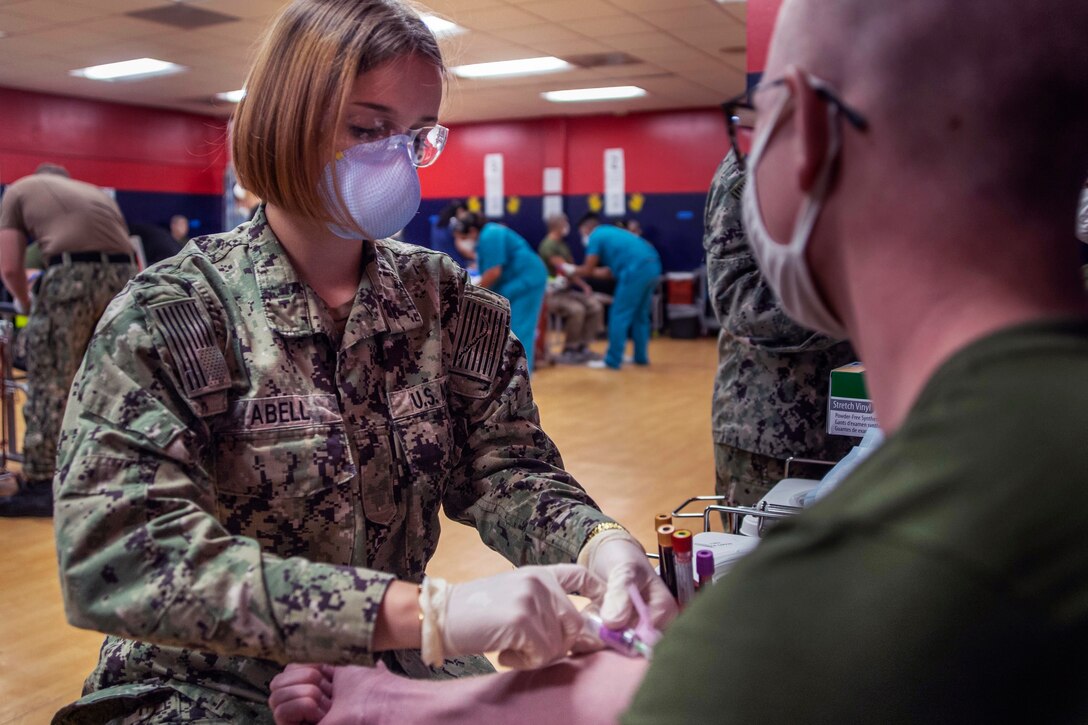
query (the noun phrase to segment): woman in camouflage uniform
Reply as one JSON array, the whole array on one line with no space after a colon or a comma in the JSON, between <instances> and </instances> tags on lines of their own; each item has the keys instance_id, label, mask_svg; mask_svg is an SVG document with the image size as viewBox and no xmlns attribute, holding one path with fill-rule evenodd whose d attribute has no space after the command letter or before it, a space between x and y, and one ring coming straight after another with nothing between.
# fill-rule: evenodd
<instances>
[{"instance_id":1,"label":"woman in camouflage uniform","mask_svg":"<svg viewBox=\"0 0 1088 725\"><path fill-rule=\"evenodd\" d=\"M227 233L194 239L175 257L146 270L116 298L103 317L71 394L58 460L56 526L63 591L70 622L109 634L81 700L57 714L56 722L268 722L268 681L288 662L384 664L412 677L451 677L490 669L479 653L496 649L514 666L533 666L562 655L576 642L582 622L565 594L576 589L603 600L604 614L619 623L630 615L625 583L636 582L664 620L674 612L636 541L603 514L567 472L554 445L541 429L528 381L524 350L509 332L509 307L500 297L467 283L465 273L444 255L385 239L407 223L420 203L417 168L433 162L445 141L445 129L436 125L445 69L436 41L417 14L397 0L295 0L283 11L265 39L235 118L232 143L239 181L267 202L250 221ZM454 587L422 576L438 540L440 507L517 565L538 565Z\"/></svg>"}]
</instances>

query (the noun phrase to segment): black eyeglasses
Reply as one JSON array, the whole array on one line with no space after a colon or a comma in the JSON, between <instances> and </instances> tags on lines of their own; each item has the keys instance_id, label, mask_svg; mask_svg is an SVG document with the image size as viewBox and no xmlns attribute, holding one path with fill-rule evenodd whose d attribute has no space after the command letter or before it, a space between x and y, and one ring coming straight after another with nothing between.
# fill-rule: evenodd
<instances>
[{"instance_id":1,"label":"black eyeglasses","mask_svg":"<svg viewBox=\"0 0 1088 725\"><path fill-rule=\"evenodd\" d=\"M755 125L756 111L752 101L757 92L786 85L786 78L781 78L776 80L758 84L747 91L721 104L726 120L727 132L740 170L746 170L746 154L742 151L738 138L738 128L752 129ZM863 132L868 129L868 121L858 112L850 107L837 96L826 83L810 75L809 81L818 96L828 103L834 105L847 121L856 129Z\"/></svg>"}]
</instances>

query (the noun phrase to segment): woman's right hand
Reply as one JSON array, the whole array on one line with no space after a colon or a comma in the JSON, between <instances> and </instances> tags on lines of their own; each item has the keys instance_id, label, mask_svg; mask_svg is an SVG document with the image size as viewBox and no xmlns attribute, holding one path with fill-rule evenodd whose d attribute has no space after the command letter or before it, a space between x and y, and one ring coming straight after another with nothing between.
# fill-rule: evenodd
<instances>
[{"instance_id":1,"label":"woman's right hand","mask_svg":"<svg viewBox=\"0 0 1088 725\"><path fill-rule=\"evenodd\" d=\"M500 664L518 669L537 668L563 657L576 646L583 651L587 644L583 618L567 595L575 593L588 597L599 604L605 592L604 582L581 566L572 563L548 566L528 566L487 578L454 585L432 579L428 586L433 593L423 608L425 618L434 625L441 642L444 657L498 651Z\"/></svg>"}]
</instances>

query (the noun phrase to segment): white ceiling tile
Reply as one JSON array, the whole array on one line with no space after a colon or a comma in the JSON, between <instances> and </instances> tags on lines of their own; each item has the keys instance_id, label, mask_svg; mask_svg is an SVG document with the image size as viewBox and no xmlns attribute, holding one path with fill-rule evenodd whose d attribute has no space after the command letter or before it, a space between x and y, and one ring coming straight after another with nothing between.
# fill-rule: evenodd
<instances>
[{"instance_id":1,"label":"white ceiling tile","mask_svg":"<svg viewBox=\"0 0 1088 725\"><path fill-rule=\"evenodd\" d=\"M734 17L722 10L720 5L711 3L700 7L681 8L662 11L649 11L641 13L640 17L650 23L662 28L671 30L719 25L726 21L739 25Z\"/></svg>"},{"instance_id":2,"label":"white ceiling tile","mask_svg":"<svg viewBox=\"0 0 1088 725\"><path fill-rule=\"evenodd\" d=\"M252 19L259 18L269 18L278 14L280 10L288 4L286 0L202 0L198 5L203 9L218 12L236 17Z\"/></svg>"},{"instance_id":3,"label":"white ceiling tile","mask_svg":"<svg viewBox=\"0 0 1088 725\"><path fill-rule=\"evenodd\" d=\"M459 11L483 8L489 8L500 7L506 4L499 0L424 0L423 6L442 14L450 18L455 18Z\"/></svg>"},{"instance_id":4,"label":"white ceiling tile","mask_svg":"<svg viewBox=\"0 0 1088 725\"><path fill-rule=\"evenodd\" d=\"M268 22L263 20L246 19L237 21L209 26L199 29L209 35L221 38L221 42L253 42L262 36L268 26ZM181 31L183 35L187 33L197 32L193 30Z\"/></svg>"},{"instance_id":5,"label":"white ceiling tile","mask_svg":"<svg viewBox=\"0 0 1088 725\"><path fill-rule=\"evenodd\" d=\"M581 34L555 24L545 23L539 23L529 26L491 30L490 34L508 41L521 44L532 45L541 42L582 39Z\"/></svg>"},{"instance_id":6,"label":"white ceiling tile","mask_svg":"<svg viewBox=\"0 0 1088 725\"><path fill-rule=\"evenodd\" d=\"M673 36L684 42L701 47L719 49L723 47L746 46L746 29L742 26L735 24L722 24L671 30Z\"/></svg>"},{"instance_id":7,"label":"white ceiling tile","mask_svg":"<svg viewBox=\"0 0 1088 725\"><path fill-rule=\"evenodd\" d=\"M607 0L617 7L626 11L640 13L650 11L673 11L679 9L694 7L705 7L715 0Z\"/></svg>"},{"instance_id":8,"label":"white ceiling tile","mask_svg":"<svg viewBox=\"0 0 1088 725\"><path fill-rule=\"evenodd\" d=\"M94 9L106 14L116 15L139 10L144 10L165 4L162 0L66 0L71 4Z\"/></svg>"},{"instance_id":9,"label":"white ceiling tile","mask_svg":"<svg viewBox=\"0 0 1088 725\"><path fill-rule=\"evenodd\" d=\"M569 40L540 42L534 46L549 54L557 57L614 52L613 48L602 43L587 39L573 39Z\"/></svg>"},{"instance_id":10,"label":"white ceiling tile","mask_svg":"<svg viewBox=\"0 0 1088 725\"><path fill-rule=\"evenodd\" d=\"M459 11L455 17L455 22L467 28L488 31L500 29L521 27L540 23L542 19L537 15L512 7L487 8Z\"/></svg>"},{"instance_id":11,"label":"white ceiling tile","mask_svg":"<svg viewBox=\"0 0 1088 725\"><path fill-rule=\"evenodd\" d=\"M659 29L648 32L610 36L601 40L616 49L637 57L646 49L655 49L672 47L679 42L675 36Z\"/></svg>"},{"instance_id":12,"label":"white ceiling tile","mask_svg":"<svg viewBox=\"0 0 1088 725\"><path fill-rule=\"evenodd\" d=\"M615 17L591 18L593 17L565 21L566 27L593 38L604 40L611 36L627 34L649 32L656 28L652 25L644 22L634 15L624 15Z\"/></svg>"},{"instance_id":13,"label":"white ceiling tile","mask_svg":"<svg viewBox=\"0 0 1088 725\"><path fill-rule=\"evenodd\" d=\"M731 3L723 5L724 10L735 18L742 23L747 23L748 6L746 1L742 3Z\"/></svg>"},{"instance_id":14,"label":"white ceiling tile","mask_svg":"<svg viewBox=\"0 0 1088 725\"><path fill-rule=\"evenodd\" d=\"M627 14L603 0L532 0L532 2L520 3L519 6L540 16L555 21L563 21L605 17L619 17Z\"/></svg>"},{"instance_id":15,"label":"white ceiling tile","mask_svg":"<svg viewBox=\"0 0 1088 725\"><path fill-rule=\"evenodd\" d=\"M55 25L54 21L45 18L22 15L10 11L6 8L0 8L0 31L4 32L9 36L16 34L42 29Z\"/></svg>"},{"instance_id":16,"label":"white ceiling tile","mask_svg":"<svg viewBox=\"0 0 1088 725\"><path fill-rule=\"evenodd\" d=\"M17 2L4 6L5 10L21 15L49 20L55 22L75 22L108 15L107 11L86 6L69 4L58 0L30 0L23 2Z\"/></svg>"},{"instance_id":17,"label":"white ceiling tile","mask_svg":"<svg viewBox=\"0 0 1088 725\"><path fill-rule=\"evenodd\" d=\"M75 32L97 34L112 38L143 38L172 35L171 29L160 24L139 19L122 16L116 16L81 22L74 28Z\"/></svg>"}]
</instances>

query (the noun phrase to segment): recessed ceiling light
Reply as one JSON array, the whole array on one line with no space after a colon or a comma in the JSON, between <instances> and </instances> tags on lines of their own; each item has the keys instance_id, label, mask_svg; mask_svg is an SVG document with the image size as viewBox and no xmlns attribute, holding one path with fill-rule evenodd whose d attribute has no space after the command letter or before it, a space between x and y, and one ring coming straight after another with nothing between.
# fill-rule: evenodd
<instances>
[{"instance_id":1,"label":"recessed ceiling light","mask_svg":"<svg viewBox=\"0 0 1088 725\"><path fill-rule=\"evenodd\" d=\"M576 102L625 99L641 97L648 94L645 90L636 86L618 86L612 87L577 89L545 92L541 94L546 100L553 102Z\"/></svg>"},{"instance_id":2,"label":"recessed ceiling light","mask_svg":"<svg viewBox=\"0 0 1088 725\"><path fill-rule=\"evenodd\" d=\"M427 27L438 37L450 36L465 32L465 29L446 19L433 15L421 15L421 18Z\"/></svg>"},{"instance_id":3,"label":"recessed ceiling light","mask_svg":"<svg viewBox=\"0 0 1088 725\"><path fill-rule=\"evenodd\" d=\"M185 67L170 62L149 58L140 58L95 66L69 71L70 75L96 80L109 81L135 79L177 73L187 69Z\"/></svg>"},{"instance_id":4,"label":"recessed ceiling light","mask_svg":"<svg viewBox=\"0 0 1088 725\"><path fill-rule=\"evenodd\" d=\"M238 103L246 94L245 89L239 89L234 91L217 93L216 96L217 99L233 103Z\"/></svg>"},{"instance_id":5,"label":"recessed ceiling light","mask_svg":"<svg viewBox=\"0 0 1088 725\"><path fill-rule=\"evenodd\" d=\"M514 60L464 65L452 68L452 73L465 78L477 78L524 75L556 72L571 69L572 65L556 57L538 57Z\"/></svg>"}]
</instances>

